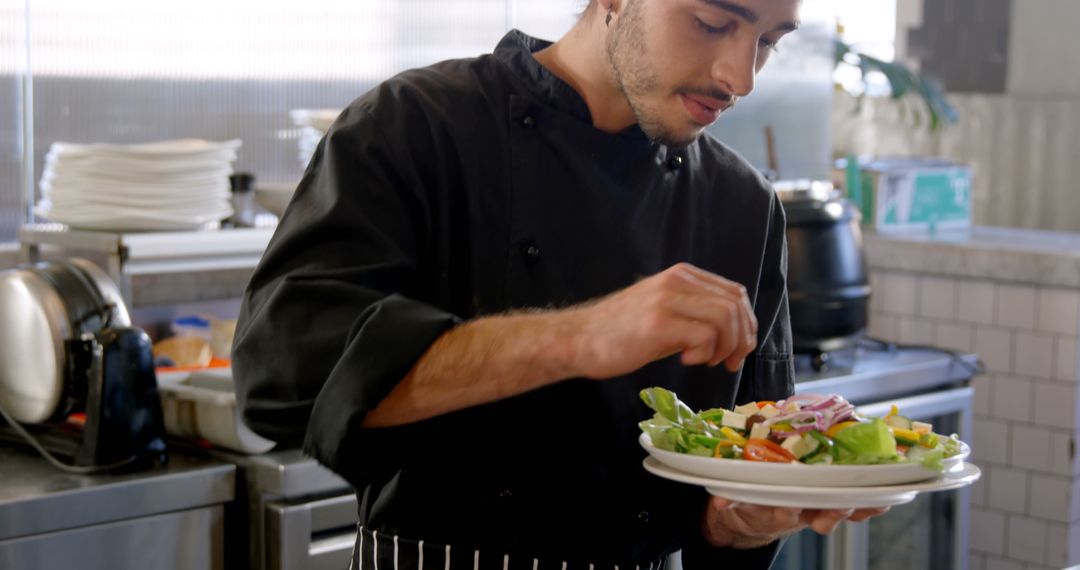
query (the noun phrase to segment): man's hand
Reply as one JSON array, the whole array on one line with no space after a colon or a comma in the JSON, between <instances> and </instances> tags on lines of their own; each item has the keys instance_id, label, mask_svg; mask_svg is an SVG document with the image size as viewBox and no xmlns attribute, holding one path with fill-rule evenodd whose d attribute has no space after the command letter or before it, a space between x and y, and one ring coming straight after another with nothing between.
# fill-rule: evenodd
<instances>
[{"instance_id":1,"label":"man's hand","mask_svg":"<svg viewBox=\"0 0 1080 570\"><path fill-rule=\"evenodd\" d=\"M833 531L837 525L845 520L859 522L884 513L889 509L825 510L771 507L738 503L718 497L711 497L702 519L702 528L706 541L715 546L742 549L760 547L807 527L820 534L827 534Z\"/></svg>"},{"instance_id":2,"label":"man's hand","mask_svg":"<svg viewBox=\"0 0 1080 570\"><path fill-rule=\"evenodd\" d=\"M574 375L598 379L604 379L629 373L655 360L680 352L684 365L706 364L713 366L723 363L729 371L738 371L746 357L756 347L758 327L745 287L686 263L680 263L660 273L645 279L628 288L581 307L568 310L566 316L574 321Z\"/></svg>"}]
</instances>

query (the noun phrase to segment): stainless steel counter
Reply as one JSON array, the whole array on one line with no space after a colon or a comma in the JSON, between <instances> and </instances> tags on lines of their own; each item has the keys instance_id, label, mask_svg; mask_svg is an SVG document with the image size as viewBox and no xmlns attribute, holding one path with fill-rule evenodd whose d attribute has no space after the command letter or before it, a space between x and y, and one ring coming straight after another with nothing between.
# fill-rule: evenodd
<instances>
[{"instance_id":1,"label":"stainless steel counter","mask_svg":"<svg viewBox=\"0 0 1080 570\"><path fill-rule=\"evenodd\" d=\"M977 360L975 355L954 356L944 351L906 349L893 351L881 351L860 349L852 360L838 362L825 371L816 373L796 373L795 393L841 394L855 404L868 401L878 401L933 390L940 387L970 379L973 375Z\"/></svg>"},{"instance_id":2,"label":"stainless steel counter","mask_svg":"<svg viewBox=\"0 0 1080 570\"><path fill-rule=\"evenodd\" d=\"M227 513L226 528L229 543L226 552L227 567L281 570L295 569L314 570L345 567L355 536L357 505L354 490L348 483L297 450L285 450L250 456L219 450L190 450L237 466L236 500Z\"/></svg>"},{"instance_id":3,"label":"stainless steel counter","mask_svg":"<svg viewBox=\"0 0 1080 570\"><path fill-rule=\"evenodd\" d=\"M0 567L25 569L71 567L87 569L187 569L224 568L224 505L234 500L236 466L223 461L172 454L167 466L128 474L83 476L62 473L25 448L0 447Z\"/></svg>"}]
</instances>

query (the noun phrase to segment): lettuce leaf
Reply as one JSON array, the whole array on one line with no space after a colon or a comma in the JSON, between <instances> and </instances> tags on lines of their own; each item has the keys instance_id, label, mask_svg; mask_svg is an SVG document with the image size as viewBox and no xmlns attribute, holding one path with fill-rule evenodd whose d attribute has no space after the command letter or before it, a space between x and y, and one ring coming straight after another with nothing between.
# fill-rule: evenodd
<instances>
[{"instance_id":1,"label":"lettuce leaf","mask_svg":"<svg viewBox=\"0 0 1080 570\"><path fill-rule=\"evenodd\" d=\"M697 417L692 410L685 404L680 401L673 392L659 387L653 387L641 390L640 397L647 406L673 423L680 423Z\"/></svg>"},{"instance_id":2,"label":"lettuce leaf","mask_svg":"<svg viewBox=\"0 0 1080 570\"><path fill-rule=\"evenodd\" d=\"M892 463L898 462L900 458L897 453L895 440L887 424L882 419L874 419L870 421L850 426L836 433L833 439L836 445L836 462L842 464L869 464Z\"/></svg>"}]
</instances>

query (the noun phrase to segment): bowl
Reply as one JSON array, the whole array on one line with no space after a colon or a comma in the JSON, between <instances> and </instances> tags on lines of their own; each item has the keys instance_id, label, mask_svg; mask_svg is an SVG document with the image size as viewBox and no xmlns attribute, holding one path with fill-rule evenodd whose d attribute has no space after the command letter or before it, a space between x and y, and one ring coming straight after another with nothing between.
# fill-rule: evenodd
<instances>
[{"instance_id":1,"label":"bowl","mask_svg":"<svg viewBox=\"0 0 1080 570\"><path fill-rule=\"evenodd\" d=\"M255 202L264 209L278 216L282 216L291 199L297 184L283 184L271 185L267 185L260 185L255 188L254 193Z\"/></svg>"},{"instance_id":2,"label":"bowl","mask_svg":"<svg viewBox=\"0 0 1080 570\"><path fill-rule=\"evenodd\" d=\"M158 374L159 388L166 432L175 437L191 439L202 439L222 448L246 454L257 454L267 452L275 446L275 442L264 438L250 430L241 419L230 369L209 369L191 372L163 372Z\"/></svg>"}]
</instances>

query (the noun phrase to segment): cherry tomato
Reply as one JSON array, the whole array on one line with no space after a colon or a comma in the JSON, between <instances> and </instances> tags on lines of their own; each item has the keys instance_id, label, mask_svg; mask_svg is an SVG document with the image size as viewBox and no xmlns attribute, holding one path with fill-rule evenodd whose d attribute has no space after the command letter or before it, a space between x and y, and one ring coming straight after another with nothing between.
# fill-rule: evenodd
<instances>
[{"instance_id":1,"label":"cherry tomato","mask_svg":"<svg viewBox=\"0 0 1080 570\"><path fill-rule=\"evenodd\" d=\"M793 454L776 443L765 439L749 439L743 453L743 458L746 460L767 462L788 463L797 460Z\"/></svg>"}]
</instances>

